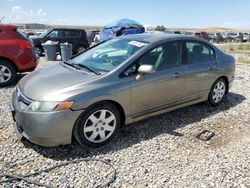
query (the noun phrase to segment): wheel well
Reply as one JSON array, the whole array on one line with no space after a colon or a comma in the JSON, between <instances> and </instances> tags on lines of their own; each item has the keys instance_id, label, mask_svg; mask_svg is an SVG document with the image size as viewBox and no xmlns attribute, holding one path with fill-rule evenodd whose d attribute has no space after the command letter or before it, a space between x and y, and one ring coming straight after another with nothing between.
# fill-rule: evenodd
<instances>
[{"instance_id":1,"label":"wheel well","mask_svg":"<svg viewBox=\"0 0 250 188\"><path fill-rule=\"evenodd\" d=\"M120 113L122 122L122 125L120 126L124 126L125 124L125 113L123 107L121 106L122 105L117 102L112 100L103 100L105 101L100 101L100 103L104 102L113 104L114 105L115 105Z\"/></svg>"},{"instance_id":2,"label":"wheel well","mask_svg":"<svg viewBox=\"0 0 250 188\"><path fill-rule=\"evenodd\" d=\"M16 70L17 72L18 70L18 68L15 63L11 60L5 57L0 56L0 60L3 60L8 61L12 66L13 64L13 66Z\"/></svg>"},{"instance_id":3,"label":"wheel well","mask_svg":"<svg viewBox=\"0 0 250 188\"><path fill-rule=\"evenodd\" d=\"M224 80L226 83L226 95L228 93L229 89L229 82L227 77L226 76L222 76L220 77L216 80L220 79L224 79Z\"/></svg>"},{"instance_id":4,"label":"wheel well","mask_svg":"<svg viewBox=\"0 0 250 188\"><path fill-rule=\"evenodd\" d=\"M121 117L121 122L122 122L121 126L122 128L125 124L125 113L123 108L118 102L111 100L102 100L104 101L100 101L89 106L96 105L102 103L110 103L112 104L117 108L120 113ZM80 118L83 114L83 112L77 119L75 123L74 124L72 131L72 136L71 140L75 139L74 138L74 134L75 128L77 124L78 123Z\"/></svg>"}]
</instances>

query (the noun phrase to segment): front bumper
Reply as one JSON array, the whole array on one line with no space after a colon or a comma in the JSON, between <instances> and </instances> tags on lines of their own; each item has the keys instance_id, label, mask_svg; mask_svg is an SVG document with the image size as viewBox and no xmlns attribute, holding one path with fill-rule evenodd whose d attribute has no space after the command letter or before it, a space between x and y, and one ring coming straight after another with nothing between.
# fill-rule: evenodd
<instances>
[{"instance_id":1,"label":"front bumper","mask_svg":"<svg viewBox=\"0 0 250 188\"><path fill-rule=\"evenodd\" d=\"M79 116L83 111L76 111L68 110L49 112L29 112L25 111L25 107L27 107L27 105L17 99L15 91L12 97L12 102L10 106L15 123L14 127L18 138L24 137L30 141L36 144L43 146L54 146L70 144L72 139L72 133L73 127L76 121Z\"/></svg>"}]
</instances>

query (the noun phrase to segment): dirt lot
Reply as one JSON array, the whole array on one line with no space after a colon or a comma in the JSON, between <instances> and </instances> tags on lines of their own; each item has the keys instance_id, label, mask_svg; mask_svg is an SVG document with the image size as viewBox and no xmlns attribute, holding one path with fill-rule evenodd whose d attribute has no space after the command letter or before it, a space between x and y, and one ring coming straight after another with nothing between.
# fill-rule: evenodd
<instances>
[{"instance_id":1,"label":"dirt lot","mask_svg":"<svg viewBox=\"0 0 250 188\"><path fill-rule=\"evenodd\" d=\"M202 103L168 113L133 124L126 127L112 142L98 149L92 149L80 146L76 143L66 146L48 148L35 145L25 140L19 142L14 134L13 123L7 104L10 100L14 87L0 88L0 173L26 174L70 160L86 157L109 160L117 170L117 178L109 187L232 187L250 187L250 66L246 64L237 64L236 77L233 87L227 97L219 107L215 108ZM41 182L60 187L96 187L111 179L111 167L99 162L83 162L78 164L56 169L30 178ZM205 129L213 131L216 135L208 142L197 139L195 135ZM14 180L12 183L1 183L0 187L34 187L34 185ZM45 65L43 57L40 62L40 67ZM0 177L0 181L5 179Z\"/></svg>"}]
</instances>

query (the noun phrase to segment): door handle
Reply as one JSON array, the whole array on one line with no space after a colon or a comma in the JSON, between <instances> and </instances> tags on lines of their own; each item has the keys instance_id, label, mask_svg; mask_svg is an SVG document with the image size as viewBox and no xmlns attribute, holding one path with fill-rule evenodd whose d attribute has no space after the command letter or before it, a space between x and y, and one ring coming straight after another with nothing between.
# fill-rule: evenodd
<instances>
[{"instance_id":1,"label":"door handle","mask_svg":"<svg viewBox=\"0 0 250 188\"><path fill-rule=\"evenodd\" d=\"M216 65L209 65L208 69L211 70L215 69L216 67Z\"/></svg>"},{"instance_id":2,"label":"door handle","mask_svg":"<svg viewBox=\"0 0 250 188\"><path fill-rule=\"evenodd\" d=\"M179 78L182 74L183 73L177 72L176 73L175 72L173 76L176 78Z\"/></svg>"}]
</instances>

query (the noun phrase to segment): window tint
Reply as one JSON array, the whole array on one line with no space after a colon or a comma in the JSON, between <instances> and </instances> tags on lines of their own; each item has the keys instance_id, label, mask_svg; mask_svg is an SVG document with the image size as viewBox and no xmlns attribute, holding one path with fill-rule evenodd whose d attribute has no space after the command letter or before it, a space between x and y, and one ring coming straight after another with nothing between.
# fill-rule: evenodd
<instances>
[{"instance_id":1,"label":"window tint","mask_svg":"<svg viewBox=\"0 0 250 188\"><path fill-rule=\"evenodd\" d=\"M178 65L181 64L182 60L182 47L181 43L177 42L169 42L152 50L141 57L139 63L141 64L139 65L147 64L152 65L154 66L156 70L160 70L173 67Z\"/></svg>"},{"instance_id":2,"label":"window tint","mask_svg":"<svg viewBox=\"0 0 250 188\"><path fill-rule=\"evenodd\" d=\"M27 35L19 29L16 30L16 31L19 36L23 38L27 38Z\"/></svg>"},{"instance_id":3,"label":"window tint","mask_svg":"<svg viewBox=\"0 0 250 188\"><path fill-rule=\"evenodd\" d=\"M63 35L63 31L61 30L54 30L47 35L48 36L52 38L56 38L64 36Z\"/></svg>"},{"instance_id":4,"label":"window tint","mask_svg":"<svg viewBox=\"0 0 250 188\"><path fill-rule=\"evenodd\" d=\"M153 65L157 71L170 68L181 64L182 62L182 43L180 42L170 42L163 45L157 47L148 52L135 61L136 62L125 70L124 73L127 77L128 76L132 74L136 74L138 69L140 65Z\"/></svg>"},{"instance_id":5,"label":"window tint","mask_svg":"<svg viewBox=\"0 0 250 188\"><path fill-rule=\"evenodd\" d=\"M75 38L80 36L80 31L78 30L65 30L64 34L65 32L65 35L64 36L68 38Z\"/></svg>"},{"instance_id":6,"label":"window tint","mask_svg":"<svg viewBox=\"0 0 250 188\"><path fill-rule=\"evenodd\" d=\"M196 63L206 61L213 60L215 59L215 55L213 49L209 47L206 45L200 43L192 42L186 42L186 51L188 63Z\"/></svg>"}]
</instances>

